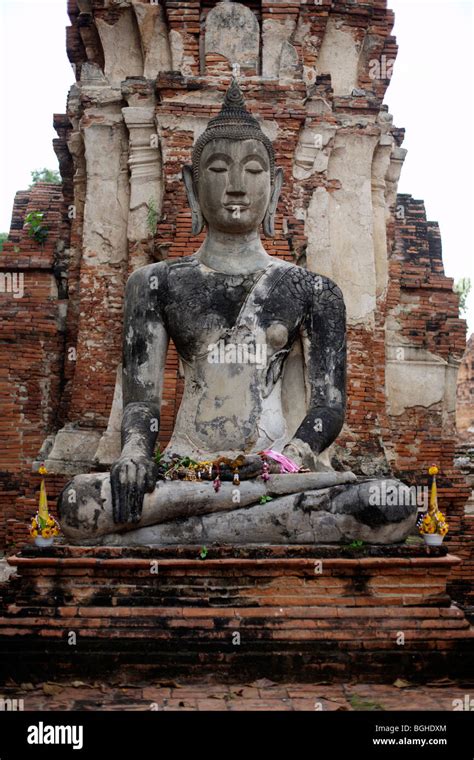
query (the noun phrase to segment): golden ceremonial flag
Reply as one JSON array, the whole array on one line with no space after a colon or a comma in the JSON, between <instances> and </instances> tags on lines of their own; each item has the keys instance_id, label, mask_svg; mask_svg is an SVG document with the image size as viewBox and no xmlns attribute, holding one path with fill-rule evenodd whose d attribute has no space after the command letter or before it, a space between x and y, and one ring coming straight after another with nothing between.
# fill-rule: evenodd
<instances>
[{"instance_id":1,"label":"golden ceremonial flag","mask_svg":"<svg viewBox=\"0 0 474 760\"><path fill-rule=\"evenodd\" d=\"M431 487L429 505L429 511L432 512L438 510L437 493L436 476L438 473L438 468L435 466L431 466L429 469L429 473L433 478Z\"/></svg>"},{"instance_id":2,"label":"golden ceremonial flag","mask_svg":"<svg viewBox=\"0 0 474 760\"><path fill-rule=\"evenodd\" d=\"M39 506L38 513L40 518L46 522L48 518L48 506L47 497L44 478L42 478L40 486Z\"/></svg>"}]
</instances>

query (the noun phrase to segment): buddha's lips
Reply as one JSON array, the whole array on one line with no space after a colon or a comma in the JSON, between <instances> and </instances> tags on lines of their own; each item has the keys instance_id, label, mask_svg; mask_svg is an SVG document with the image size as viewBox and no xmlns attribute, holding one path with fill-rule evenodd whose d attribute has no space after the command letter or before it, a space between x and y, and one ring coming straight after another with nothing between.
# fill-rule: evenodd
<instances>
[{"instance_id":1,"label":"buddha's lips","mask_svg":"<svg viewBox=\"0 0 474 760\"><path fill-rule=\"evenodd\" d=\"M235 202L237 203L233 203L223 204L226 209L233 210L237 207L241 209L246 209L250 207L250 204L246 204Z\"/></svg>"}]
</instances>

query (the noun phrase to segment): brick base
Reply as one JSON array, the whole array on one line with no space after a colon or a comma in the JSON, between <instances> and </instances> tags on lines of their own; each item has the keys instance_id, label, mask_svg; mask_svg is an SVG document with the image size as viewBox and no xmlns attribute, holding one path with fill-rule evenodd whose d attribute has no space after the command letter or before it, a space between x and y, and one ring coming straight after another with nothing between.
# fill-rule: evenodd
<instances>
[{"instance_id":1,"label":"brick base","mask_svg":"<svg viewBox=\"0 0 474 760\"><path fill-rule=\"evenodd\" d=\"M132 673L159 676L197 675L208 671L226 678L262 676L316 680L327 677L385 681L402 676L413 681L444 676L469 678L469 656L473 651L474 632L460 609L452 604L446 592L447 576L459 560L441 549L427 551L413 547L370 548L352 558L349 550L315 547L268 547L257 549L210 549L206 559L199 559L199 547L164 549L89 548L60 546L41 552L30 546L9 560L19 572L5 588L0 613L0 659L3 671L17 680L29 680L33 674L50 677L52 672L97 675L117 668Z\"/></svg>"}]
</instances>

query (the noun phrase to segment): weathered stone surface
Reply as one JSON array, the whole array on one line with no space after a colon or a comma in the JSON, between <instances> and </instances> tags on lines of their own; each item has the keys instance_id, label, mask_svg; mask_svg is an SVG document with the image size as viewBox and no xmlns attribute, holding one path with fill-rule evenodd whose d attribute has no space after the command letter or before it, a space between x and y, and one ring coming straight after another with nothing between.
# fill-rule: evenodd
<instances>
[{"instance_id":1,"label":"weathered stone surface","mask_svg":"<svg viewBox=\"0 0 474 760\"><path fill-rule=\"evenodd\" d=\"M279 76L282 81L296 79L298 75L300 68L299 58L297 50L292 44L287 41L284 41L282 47L279 65Z\"/></svg>"},{"instance_id":2,"label":"weathered stone surface","mask_svg":"<svg viewBox=\"0 0 474 760\"><path fill-rule=\"evenodd\" d=\"M224 0L214 7L207 15L204 42L204 53L205 57L214 52L226 57L230 64L237 63L245 68L256 69L258 64L260 41L260 31L256 17L250 9L239 3L230 2Z\"/></svg>"},{"instance_id":3,"label":"weathered stone surface","mask_svg":"<svg viewBox=\"0 0 474 760\"><path fill-rule=\"evenodd\" d=\"M300 133L295 153L293 169L293 176L297 179L307 179L316 172L323 172L327 170L330 152L329 144L336 132L336 128L332 128L319 125L317 126L303 129Z\"/></svg>"},{"instance_id":4,"label":"weathered stone surface","mask_svg":"<svg viewBox=\"0 0 474 760\"><path fill-rule=\"evenodd\" d=\"M408 356L411 352L412 357L389 359L386 367L387 408L390 414L395 416L403 414L408 408L419 406L429 407L441 403L446 412L451 414L455 411L456 391L456 380L459 364L425 358L427 352L421 350L417 351L398 346L396 350L401 351Z\"/></svg>"},{"instance_id":5,"label":"weathered stone surface","mask_svg":"<svg viewBox=\"0 0 474 760\"><path fill-rule=\"evenodd\" d=\"M140 37L137 24L132 9L128 8L123 10L118 19L112 25L100 17L95 20L103 48L105 61L104 73L111 84L118 84L127 77L143 75L144 67Z\"/></svg>"},{"instance_id":6,"label":"weathered stone surface","mask_svg":"<svg viewBox=\"0 0 474 760\"><path fill-rule=\"evenodd\" d=\"M470 496L464 507L464 514L462 526L463 539L467 547L470 547L470 554L465 553L465 571L458 581L456 590L471 614L474 609L474 595L471 582L469 568L474 566L474 335L470 335L460 366L456 391L456 419L457 441L456 457L454 463L458 470L462 474L471 490Z\"/></svg>"},{"instance_id":7,"label":"weathered stone surface","mask_svg":"<svg viewBox=\"0 0 474 760\"><path fill-rule=\"evenodd\" d=\"M307 259L310 267L335 280L342 289L347 308L348 321L355 323L373 318L376 302L376 288L373 234L371 168L374 149L378 139L368 131L341 137L336 136L328 166L328 175L341 183L341 189L328 193L321 188L316 189L308 209L305 226L308 237Z\"/></svg>"},{"instance_id":8,"label":"weathered stone surface","mask_svg":"<svg viewBox=\"0 0 474 760\"><path fill-rule=\"evenodd\" d=\"M116 382L113 401L107 428L101 437L94 454L94 461L97 465L110 467L113 462L119 457L121 449L121 421L123 406L122 377L122 365L118 364Z\"/></svg>"},{"instance_id":9,"label":"weathered stone surface","mask_svg":"<svg viewBox=\"0 0 474 760\"><path fill-rule=\"evenodd\" d=\"M229 511L258 502L264 496L275 496L318 488L327 488L336 484L353 483L356 478L352 473L312 473L293 475L272 475L267 483L259 479L243 481L238 488L230 483L223 483L218 493L214 491L212 482L206 481L200 483L168 481L159 481L153 492L145 495L142 514L138 522L134 524L127 523L117 526L113 519L110 475L103 473L76 476L66 487L59 502L62 529L69 539L78 540L117 531L130 531L142 526L185 518L194 514L204 514L217 511Z\"/></svg>"},{"instance_id":10,"label":"weathered stone surface","mask_svg":"<svg viewBox=\"0 0 474 760\"><path fill-rule=\"evenodd\" d=\"M129 157L130 177L130 212L128 220L128 240L135 242L153 237L158 221L161 217L161 213L163 193L163 171L161 155L154 120L154 106L147 107L130 107L121 109L130 135L130 153Z\"/></svg>"},{"instance_id":11,"label":"weathered stone surface","mask_svg":"<svg viewBox=\"0 0 474 760\"><path fill-rule=\"evenodd\" d=\"M339 289L328 279L304 274L303 270L282 261L271 260L261 244L258 229L261 223L267 238L274 235L274 217L282 182L282 171L275 166L273 146L247 109L235 78L227 91L221 111L210 122L193 147L192 164L182 170L196 235L207 225L207 237L196 255L183 259L177 269L171 260L139 269L130 277L126 290L123 357L124 411L122 422L122 452L111 470L112 509L105 507L106 518L118 526L141 520L144 495L153 489L156 480L153 453L159 427L165 357L168 341L172 339L184 364L185 387L179 415L163 459L189 457L198 461L234 460L241 456L242 478L254 477L262 465L258 453L267 449L288 452L300 466L317 469L317 456L332 443L342 425L345 402L345 329L344 306ZM294 344L303 344L301 372L310 391L306 410L294 434L290 435L284 415L281 385L284 363ZM104 532L100 511L90 509L87 485L75 482L61 504L64 525L78 523L82 532ZM181 497L186 505L186 515L200 514L203 497L195 487L188 487L189 497ZM173 484L161 489L160 499L165 509L172 500ZM301 492L301 480L291 478L285 482ZM84 506L79 519L74 508Z\"/></svg>"},{"instance_id":12,"label":"weathered stone surface","mask_svg":"<svg viewBox=\"0 0 474 760\"><path fill-rule=\"evenodd\" d=\"M266 19L263 23L263 52L262 75L271 78L279 78L281 72L282 56L284 57L285 44L288 44L291 37L295 30L296 22L292 18L287 18L283 21L271 19ZM297 57L295 62L294 58L293 60L297 65Z\"/></svg>"},{"instance_id":13,"label":"weathered stone surface","mask_svg":"<svg viewBox=\"0 0 474 760\"><path fill-rule=\"evenodd\" d=\"M109 85L107 78L98 63L88 62L81 67L81 74L80 79L81 83L88 87L94 86Z\"/></svg>"},{"instance_id":14,"label":"weathered stone surface","mask_svg":"<svg viewBox=\"0 0 474 760\"><path fill-rule=\"evenodd\" d=\"M128 212L129 186L127 169L128 147L122 114L118 108L112 108L89 109L81 122L83 133L87 166L87 186L84 215L83 243L84 247L84 256L90 265L120 264L127 256L126 231ZM101 198L101 203L97 204L97 197Z\"/></svg>"},{"instance_id":15,"label":"weathered stone surface","mask_svg":"<svg viewBox=\"0 0 474 760\"><path fill-rule=\"evenodd\" d=\"M332 244L336 270L347 257L352 238L332 232L333 210L329 216L330 195L346 183L344 172L328 176L328 168L301 179L293 176L295 152L300 133L309 128L336 129L340 147L353 131L363 142L371 124L381 131L370 162L366 161L361 181L372 186L373 248L375 275L367 281L368 299L377 303L371 315L350 327L348 334L348 402L345 426L329 456L355 471L388 474L391 468L408 482L424 483L426 463L437 460L444 475L440 482L440 500L447 509L450 522L449 546L464 557L465 567L454 570L458 591L469 587L469 526L463 515L467 494L462 475L452 467L455 442L453 402L406 406L403 414L387 414L386 361L397 362L397 349L417 349L420 362L430 358L421 349L451 365L464 353L463 322L458 319L457 298L442 268L439 232L426 218L422 202L397 194L397 184L404 157L403 130L396 127L382 102L389 79L374 76L374 64L393 63L398 48L392 35L393 13L377 6L365 6L360 14L352 3L335 6L266 4L255 14L262 31L268 21L298 19L291 41L303 67L303 75L291 81L240 78L251 108L262 125L271 124L277 159L285 172L285 190L276 215L276 237L263 243L269 253L320 271L318 240L323 263ZM63 181L60 205L42 190L39 197L20 192L15 201L10 241L5 244L1 270L23 272L28 286L21 302L2 294L3 384L7 406L3 425L5 486L1 497L0 543L25 540L24 524L35 507L37 480L29 471L43 440L67 421L92 424L101 435L108 423L114 392L116 367L120 359L120 330L125 277L109 269L105 278L96 278L105 265L91 272L83 260L84 201L89 178L80 121L89 108L124 107L119 81L112 89L106 85L103 50L95 22L100 19L112 29L121 13L132 11L131 4L113 3L99 9L89 3L87 27L73 9L67 36L68 53L78 80L69 97L67 115L54 117L59 139L55 140ZM130 241L120 267L129 270L167 255L177 258L194 252L203 239L193 238L180 177L182 163L190 160L192 145L216 110L228 81L229 64L218 54L209 75L198 81L200 36L209 7L177 3L167 6L167 29L174 42L173 74L160 72L155 113L164 160L163 214L153 241ZM175 347L170 345L165 372L160 438L163 449L171 437L183 387ZM22 229L25 213L43 207L51 234L41 252ZM302 382L298 361L283 394L286 418L296 422L302 415L291 393L292 382ZM135 64L139 44L121 48L127 77L141 73ZM342 224L355 215L353 193L339 194ZM52 499L64 484L64 477L49 476L48 489ZM103 203L100 181L88 194L98 209ZM304 224L317 202L320 227ZM55 332L67 308L66 334ZM130 32L144 43L145 35L139 24ZM103 354L95 343L98 330L106 350ZM385 318L398 324L389 328L385 347ZM350 48L347 62L338 60L346 45ZM114 224L122 224L121 213L113 209ZM76 349L81 360L70 359L70 349ZM361 221L364 240L368 229L365 217ZM129 201L123 203L128 227ZM290 355L284 373L290 376ZM328 75L324 76L319 66L321 60ZM384 176L388 151L391 160ZM268 54L263 43L262 60ZM126 133L125 152L130 151Z\"/></svg>"},{"instance_id":16,"label":"weathered stone surface","mask_svg":"<svg viewBox=\"0 0 474 760\"><path fill-rule=\"evenodd\" d=\"M343 24L338 20L329 18L317 61L317 74L330 74L335 95L347 96L351 94L357 83L359 57L360 53L360 46L356 40L353 30L349 27L343 28Z\"/></svg>"},{"instance_id":17,"label":"weathered stone surface","mask_svg":"<svg viewBox=\"0 0 474 760\"><path fill-rule=\"evenodd\" d=\"M56 434L52 448L48 455L45 463L48 470L52 472L66 474L74 474L83 470L89 466L89 463L93 461L100 439L100 432L93 429L80 429L68 424Z\"/></svg>"},{"instance_id":18,"label":"weathered stone surface","mask_svg":"<svg viewBox=\"0 0 474 760\"><path fill-rule=\"evenodd\" d=\"M401 542L414 528L417 510L408 488L397 481L385 481L385 488L397 490L399 497L393 505L370 504L372 493L382 486L378 479L348 486L356 480L352 473L311 473L292 475L272 475L267 483L260 481L245 481L237 489L231 484L223 483L219 492L215 494L211 483L159 482L153 493L145 496L142 515L138 523L118 526L113 522L109 475L102 474L77 476L66 488L60 502L61 526L70 541L89 544L126 545L209 543L253 544L266 543L297 543L320 544L361 540L368 543L383 544ZM271 502L257 503L264 496L271 496Z\"/></svg>"},{"instance_id":19,"label":"weathered stone surface","mask_svg":"<svg viewBox=\"0 0 474 760\"><path fill-rule=\"evenodd\" d=\"M143 76L150 79L155 77L162 71L167 71L171 69L171 52L167 26L165 20L163 7L157 3L149 4L141 2L134 2L133 7L139 27L144 55L144 63ZM127 71L127 76L131 75Z\"/></svg>"},{"instance_id":20,"label":"weathered stone surface","mask_svg":"<svg viewBox=\"0 0 474 760\"><path fill-rule=\"evenodd\" d=\"M170 45L171 61L172 71L179 71L185 75L191 75L191 70L188 65L186 68L184 65L184 44L182 35L175 29L171 29L169 35Z\"/></svg>"},{"instance_id":21,"label":"weathered stone surface","mask_svg":"<svg viewBox=\"0 0 474 760\"><path fill-rule=\"evenodd\" d=\"M367 680L386 683L401 677L414 681L459 676L464 682L474 633L462 611L451 601L446 589L449 574L459 561L440 546L427 557L424 548L368 546L362 548L300 545L255 547L208 546L205 559L201 544L182 547L142 548L57 546L44 553L32 546L9 559L18 574L6 590L0 623L0 663L3 671L18 683L65 674L64 694L80 693L80 686L71 687L71 673L95 682L99 674L109 683L123 665L134 678L134 702L140 695L139 681L196 676L208 673L228 681L230 673L247 683L254 678L286 676L294 684L296 674L314 690L316 681L345 679L348 671L362 680L358 690L369 696ZM176 689L175 708L195 697L189 687ZM436 689L438 699L428 706L440 709L439 692L446 692L445 707L452 710L452 687ZM163 689L146 689L147 704L134 705L141 708L165 695ZM77 633L79 656L71 657L70 631ZM260 693L280 693L282 684L264 688L259 681ZM404 632L403 658L393 643ZM55 650L54 660L45 659L45 646ZM403 690L406 707L412 688ZM218 696L222 698L225 687L220 684ZM237 631L243 645L235 645Z\"/></svg>"},{"instance_id":22,"label":"weathered stone surface","mask_svg":"<svg viewBox=\"0 0 474 760\"><path fill-rule=\"evenodd\" d=\"M471 443L474 443L474 334L471 334L467 343L466 349L460 364L457 383L456 398L456 422L457 430L461 440Z\"/></svg>"}]
</instances>

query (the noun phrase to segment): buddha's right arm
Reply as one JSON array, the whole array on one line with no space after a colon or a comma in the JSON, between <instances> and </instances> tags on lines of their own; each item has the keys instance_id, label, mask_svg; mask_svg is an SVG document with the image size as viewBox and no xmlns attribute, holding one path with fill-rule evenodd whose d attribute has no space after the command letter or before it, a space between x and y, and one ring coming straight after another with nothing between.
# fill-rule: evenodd
<instances>
[{"instance_id":1,"label":"buddha's right arm","mask_svg":"<svg viewBox=\"0 0 474 760\"><path fill-rule=\"evenodd\" d=\"M122 448L126 450L139 451L152 458L159 427L164 370L169 339L161 313L166 282L166 271L162 265L155 264L136 270L130 277L126 285L123 342L123 395Z\"/></svg>"},{"instance_id":2,"label":"buddha's right arm","mask_svg":"<svg viewBox=\"0 0 474 760\"><path fill-rule=\"evenodd\" d=\"M159 428L164 369L169 339L161 311L166 283L166 267L160 263L138 269L130 277L126 285L123 342L123 412L121 432L122 448L119 460L113 465L111 473L112 492L116 522L135 520L140 516L144 493L153 489L156 480L153 456Z\"/></svg>"}]
</instances>

